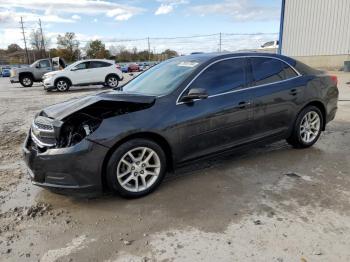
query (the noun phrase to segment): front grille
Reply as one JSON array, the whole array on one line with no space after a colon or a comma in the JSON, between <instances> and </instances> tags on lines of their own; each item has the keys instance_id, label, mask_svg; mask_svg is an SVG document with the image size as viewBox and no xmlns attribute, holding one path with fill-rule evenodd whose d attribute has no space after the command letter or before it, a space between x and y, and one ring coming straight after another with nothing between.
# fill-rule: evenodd
<instances>
[{"instance_id":1,"label":"front grille","mask_svg":"<svg viewBox=\"0 0 350 262\"><path fill-rule=\"evenodd\" d=\"M46 130L53 130L53 127L49 125L39 123L35 122L35 124L39 129Z\"/></svg>"},{"instance_id":2,"label":"front grille","mask_svg":"<svg viewBox=\"0 0 350 262\"><path fill-rule=\"evenodd\" d=\"M41 116L38 116L38 117L34 119L31 129L31 136L33 140L34 143L38 146L42 148L45 147L51 147L56 145L56 138L54 130L52 123L52 119Z\"/></svg>"},{"instance_id":3,"label":"front grille","mask_svg":"<svg viewBox=\"0 0 350 262\"><path fill-rule=\"evenodd\" d=\"M39 116L35 118L34 123L39 129L48 130L53 130L52 119L41 116Z\"/></svg>"}]
</instances>

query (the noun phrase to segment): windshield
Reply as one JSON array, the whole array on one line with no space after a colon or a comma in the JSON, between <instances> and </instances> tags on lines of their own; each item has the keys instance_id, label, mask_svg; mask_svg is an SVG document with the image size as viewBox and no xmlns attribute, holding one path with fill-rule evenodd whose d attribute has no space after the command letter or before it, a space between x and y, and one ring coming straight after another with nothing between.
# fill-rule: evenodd
<instances>
[{"instance_id":1,"label":"windshield","mask_svg":"<svg viewBox=\"0 0 350 262\"><path fill-rule=\"evenodd\" d=\"M133 80L126 84L123 88L124 92L136 93L148 95L152 95L159 96L163 95L168 94L177 88L179 84L183 81L199 66L200 62L198 59L182 57L178 58L174 58L161 63L151 68L140 75Z\"/></svg>"},{"instance_id":2,"label":"windshield","mask_svg":"<svg viewBox=\"0 0 350 262\"><path fill-rule=\"evenodd\" d=\"M78 64L83 62L85 62L81 60L76 62L75 62L65 67L64 70L68 71L69 70Z\"/></svg>"}]
</instances>

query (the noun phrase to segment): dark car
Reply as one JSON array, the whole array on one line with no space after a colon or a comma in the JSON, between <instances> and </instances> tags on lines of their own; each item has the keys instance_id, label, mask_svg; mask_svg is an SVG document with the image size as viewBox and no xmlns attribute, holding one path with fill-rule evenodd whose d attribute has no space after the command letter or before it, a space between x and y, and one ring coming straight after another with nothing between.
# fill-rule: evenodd
<instances>
[{"instance_id":1,"label":"dark car","mask_svg":"<svg viewBox=\"0 0 350 262\"><path fill-rule=\"evenodd\" d=\"M132 64L128 65L128 72L139 72L140 70L140 69L139 65L134 63L135 64Z\"/></svg>"},{"instance_id":2,"label":"dark car","mask_svg":"<svg viewBox=\"0 0 350 262\"><path fill-rule=\"evenodd\" d=\"M149 69L118 90L109 91L69 101L51 106L43 110L35 117L24 145L24 154L31 178L34 184L52 189L100 190L110 188L125 197L140 197L153 191L161 182L167 171L172 170L180 164L212 154L249 145L286 139L295 148L304 148L312 146L318 139L326 124L334 118L337 110L338 91L336 78L315 70L291 58L272 54L246 53L187 55L171 59Z\"/></svg>"}]
</instances>

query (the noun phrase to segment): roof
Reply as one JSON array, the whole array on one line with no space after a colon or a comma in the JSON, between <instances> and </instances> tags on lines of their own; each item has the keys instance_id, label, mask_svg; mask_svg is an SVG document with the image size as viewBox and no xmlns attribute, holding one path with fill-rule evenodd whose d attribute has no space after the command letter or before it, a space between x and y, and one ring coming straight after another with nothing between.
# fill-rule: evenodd
<instances>
[{"instance_id":1,"label":"roof","mask_svg":"<svg viewBox=\"0 0 350 262\"><path fill-rule=\"evenodd\" d=\"M205 61L223 58L236 57L254 56L271 57L275 57L279 59L281 59L289 63L293 64L295 61L294 59L282 55L271 53L262 52L242 51L243 52L240 51L236 52L220 52L196 54L185 56L187 59L191 59Z\"/></svg>"}]
</instances>

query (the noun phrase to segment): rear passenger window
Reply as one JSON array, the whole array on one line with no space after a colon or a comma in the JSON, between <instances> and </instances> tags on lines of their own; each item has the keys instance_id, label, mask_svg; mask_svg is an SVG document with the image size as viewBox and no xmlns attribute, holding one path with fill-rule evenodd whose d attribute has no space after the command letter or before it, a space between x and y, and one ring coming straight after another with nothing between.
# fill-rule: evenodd
<instances>
[{"instance_id":1,"label":"rear passenger window","mask_svg":"<svg viewBox=\"0 0 350 262\"><path fill-rule=\"evenodd\" d=\"M250 58L251 63L253 83L252 84L253 86L262 85L268 84L285 80L292 78L297 76L296 72L286 63L278 59L261 57L257 57L255 58Z\"/></svg>"},{"instance_id":2,"label":"rear passenger window","mask_svg":"<svg viewBox=\"0 0 350 262\"><path fill-rule=\"evenodd\" d=\"M244 58L236 58L223 61L216 63L201 73L199 77L192 83L191 88L202 88L206 90L209 96L226 92L245 87L245 67L246 63Z\"/></svg>"},{"instance_id":3,"label":"rear passenger window","mask_svg":"<svg viewBox=\"0 0 350 262\"><path fill-rule=\"evenodd\" d=\"M90 68L96 68L107 67L111 66L111 64L106 62L100 61L91 61L90 64Z\"/></svg>"}]
</instances>

